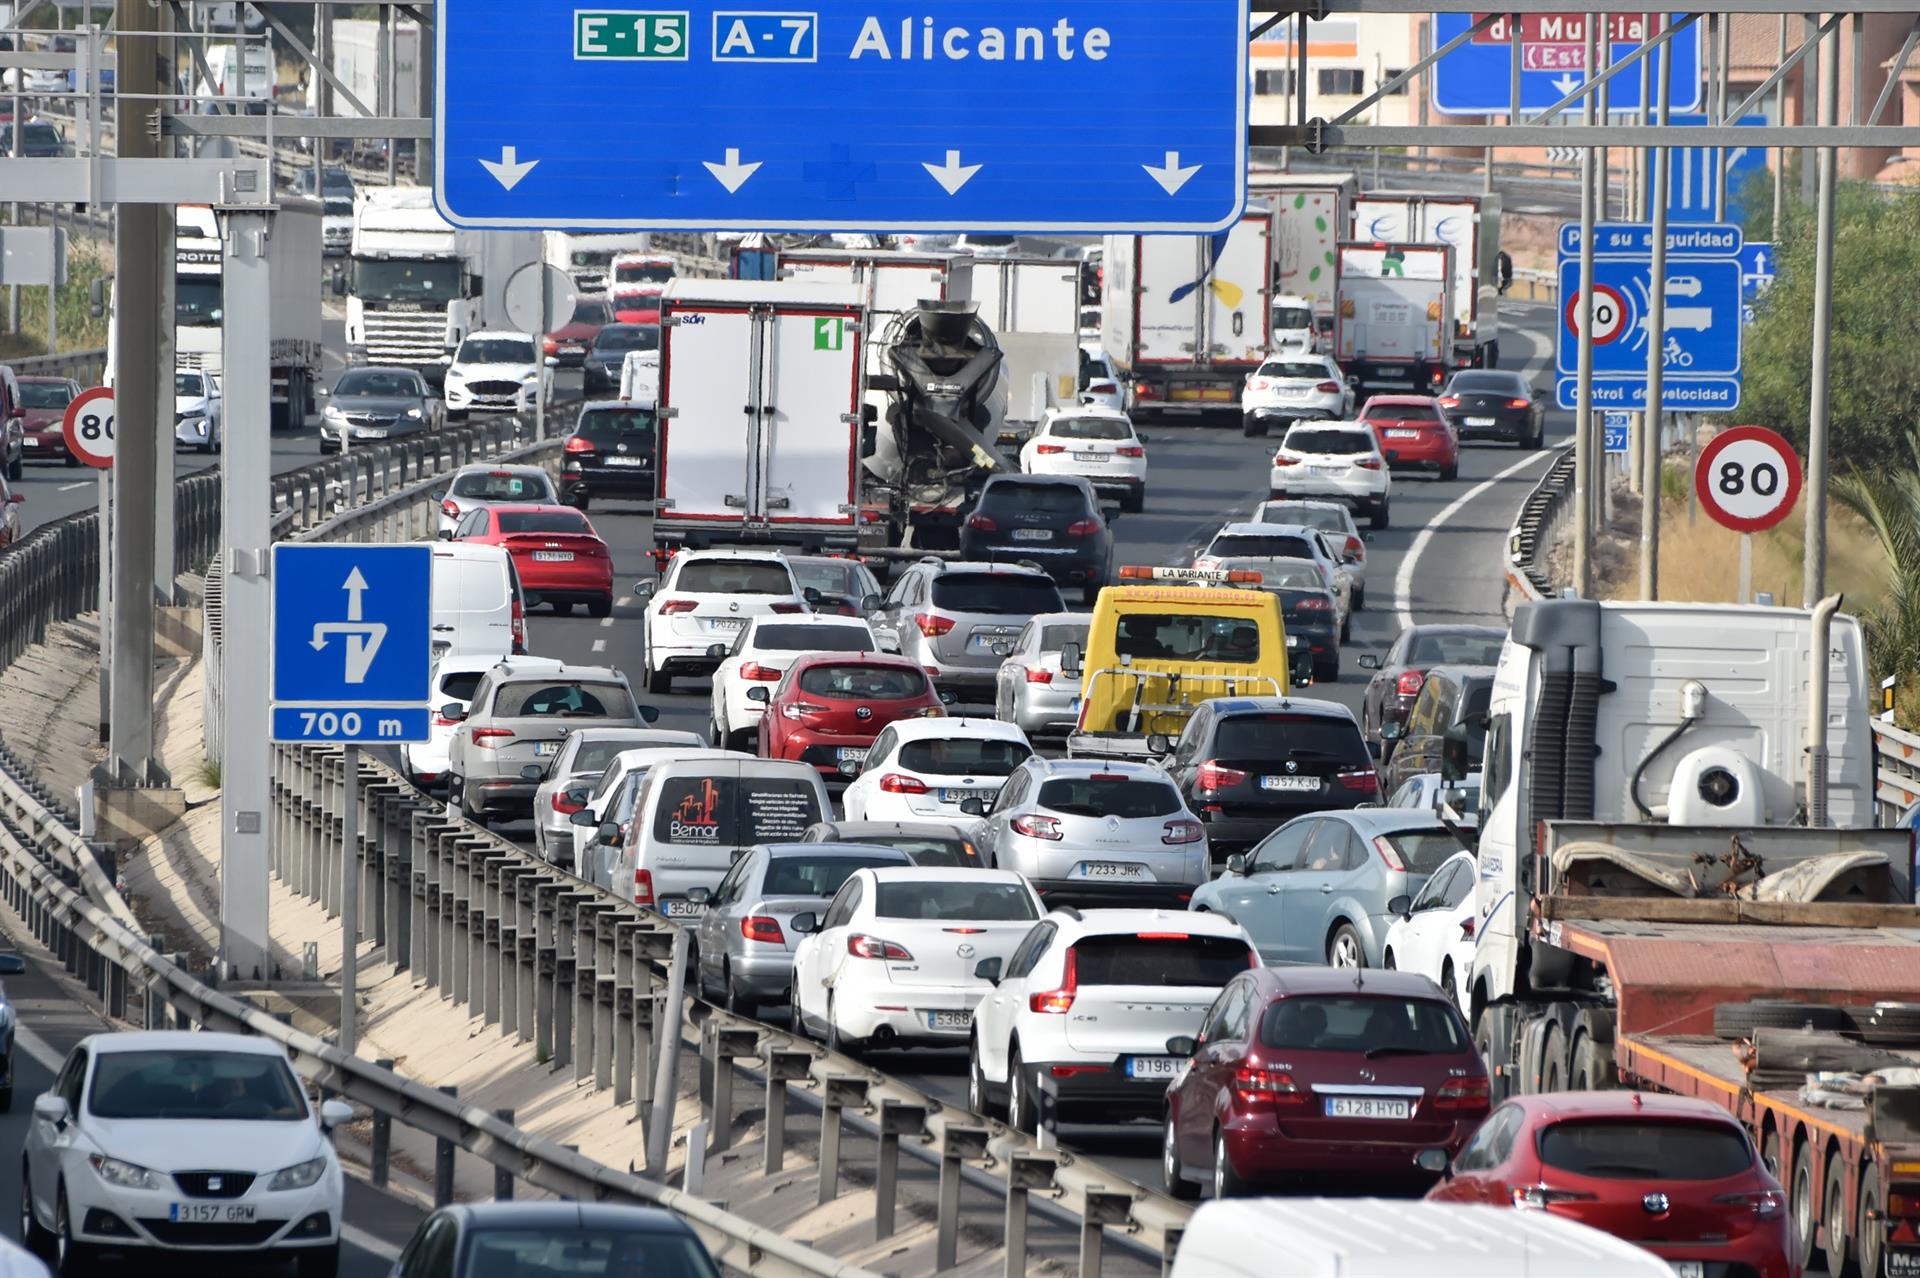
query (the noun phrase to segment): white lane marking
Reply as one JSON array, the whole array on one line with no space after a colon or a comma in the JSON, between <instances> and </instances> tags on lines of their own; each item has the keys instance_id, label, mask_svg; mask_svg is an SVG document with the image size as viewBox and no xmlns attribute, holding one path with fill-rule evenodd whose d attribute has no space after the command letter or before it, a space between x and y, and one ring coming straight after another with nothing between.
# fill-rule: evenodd
<instances>
[{"instance_id":1,"label":"white lane marking","mask_svg":"<svg viewBox=\"0 0 1920 1278\"><path fill-rule=\"evenodd\" d=\"M72 491L91 486L97 486L97 482L82 481L68 484L60 485L57 490L63 492Z\"/></svg>"},{"instance_id":2,"label":"white lane marking","mask_svg":"<svg viewBox=\"0 0 1920 1278\"><path fill-rule=\"evenodd\" d=\"M47 1041L28 1027L16 1023L15 1035L18 1046L23 1049L36 1061L56 1075L64 1064L64 1056L51 1047Z\"/></svg>"},{"instance_id":3,"label":"white lane marking","mask_svg":"<svg viewBox=\"0 0 1920 1278\"><path fill-rule=\"evenodd\" d=\"M596 639L592 645L591 652L598 653L605 651L607 645L607 641L603 639Z\"/></svg>"},{"instance_id":4,"label":"white lane marking","mask_svg":"<svg viewBox=\"0 0 1920 1278\"><path fill-rule=\"evenodd\" d=\"M614 618L610 616L600 620L599 625L602 628L611 628L614 623Z\"/></svg>"},{"instance_id":5,"label":"white lane marking","mask_svg":"<svg viewBox=\"0 0 1920 1278\"><path fill-rule=\"evenodd\" d=\"M1410 604L1411 590L1419 559L1436 532L1467 505L1499 483L1527 468L1548 460L1555 455L1552 450L1542 449L1525 457L1463 493L1434 517L1415 537L1401 563L1395 581L1395 609L1401 628L1412 628L1416 623Z\"/></svg>"},{"instance_id":6,"label":"white lane marking","mask_svg":"<svg viewBox=\"0 0 1920 1278\"><path fill-rule=\"evenodd\" d=\"M394 1246L353 1225L342 1222L339 1232L342 1240L385 1261L397 1260L401 1249Z\"/></svg>"}]
</instances>

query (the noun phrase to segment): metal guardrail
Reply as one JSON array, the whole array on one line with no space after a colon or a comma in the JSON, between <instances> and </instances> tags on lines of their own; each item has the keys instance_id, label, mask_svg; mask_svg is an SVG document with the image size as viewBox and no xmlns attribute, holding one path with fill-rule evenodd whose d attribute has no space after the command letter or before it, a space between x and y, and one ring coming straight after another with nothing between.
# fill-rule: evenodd
<instances>
[{"instance_id":1,"label":"metal guardrail","mask_svg":"<svg viewBox=\"0 0 1920 1278\"><path fill-rule=\"evenodd\" d=\"M1876 755L1875 807L1878 825L1893 825L1910 805L1920 801L1920 735L1876 719L1872 724Z\"/></svg>"},{"instance_id":2,"label":"metal guardrail","mask_svg":"<svg viewBox=\"0 0 1920 1278\"><path fill-rule=\"evenodd\" d=\"M1558 593L1547 564L1547 555L1568 518L1573 485L1574 449L1564 449L1526 498L1508 534L1506 578L1509 594L1523 601L1548 598Z\"/></svg>"},{"instance_id":3,"label":"metal guardrail","mask_svg":"<svg viewBox=\"0 0 1920 1278\"><path fill-rule=\"evenodd\" d=\"M99 385L104 381L106 362L106 351L103 347L37 356L16 357L5 361L18 376L48 376L73 378L84 386Z\"/></svg>"}]
</instances>

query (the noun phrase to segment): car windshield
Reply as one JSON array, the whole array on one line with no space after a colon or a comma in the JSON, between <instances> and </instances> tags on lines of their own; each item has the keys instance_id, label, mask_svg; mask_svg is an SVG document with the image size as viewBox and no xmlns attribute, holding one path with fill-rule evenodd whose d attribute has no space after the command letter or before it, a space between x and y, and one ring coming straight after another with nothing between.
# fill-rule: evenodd
<instances>
[{"instance_id":1,"label":"car windshield","mask_svg":"<svg viewBox=\"0 0 1920 1278\"><path fill-rule=\"evenodd\" d=\"M1308 308L1293 306L1275 306L1272 311L1272 326L1278 330L1297 330L1308 329L1313 326L1313 316Z\"/></svg>"},{"instance_id":2,"label":"car windshield","mask_svg":"<svg viewBox=\"0 0 1920 1278\"><path fill-rule=\"evenodd\" d=\"M981 883L970 878L947 881L878 882L874 912L878 918L996 922L1036 920L1039 915L1024 884L999 882Z\"/></svg>"},{"instance_id":3,"label":"car windshield","mask_svg":"<svg viewBox=\"0 0 1920 1278\"><path fill-rule=\"evenodd\" d=\"M1371 760L1357 724L1344 717L1277 713L1269 714L1231 714L1219 720L1211 752L1223 759L1252 761L1309 759L1368 766Z\"/></svg>"},{"instance_id":4,"label":"car windshield","mask_svg":"<svg viewBox=\"0 0 1920 1278\"><path fill-rule=\"evenodd\" d=\"M448 673L442 676L439 683L440 691L443 695L465 702L470 702L482 676L482 672L474 671Z\"/></svg>"},{"instance_id":5,"label":"car windshield","mask_svg":"<svg viewBox=\"0 0 1920 1278\"><path fill-rule=\"evenodd\" d=\"M571 322L578 324L604 324L610 317L610 311L605 300L598 298L582 298L577 300Z\"/></svg>"},{"instance_id":6,"label":"car windshield","mask_svg":"<svg viewBox=\"0 0 1920 1278\"><path fill-rule=\"evenodd\" d=\"M802 896L831 898L851 874L860 869L899 866L897 857L864 856L841 854L822 856L794 854L775 857L769 861L761 891L765 896Z\"/></svg>"},{"instance_id":7,"label":"car windshield","mask_svg":"<svg viewBox=\"0 0 1920 1278\"><path fill-rule=\"evenodd\" d=\"M830 651L867 652L875 650L871 631L863 626L803 625L785 624L762 624L754 630L750 649L762 651Z\"/></svg>"},{"instance_id":8,"label":"car windshield","mask_svg":"<svg viewBox=\"0 0 1920 1278\"><path fill-rule=\"evenodd\" d=\"M995 512L1064 515L1086 515L1092 513L1087 495L1076 484L1058 483L991 483L983 492L976 508L983 512Z\"/></svg>"},{"instance_id":9,"label":"car windshield","mask_svg":"<svg viewBox=\"0 0 1920 1278\"><path fill-rule=\"evenodd\" d=\"M1434 633L1416 635L1408 653L1407 664L1428 668L1444 664L1475 665L1492 665L1498 662L1504 636L1464 633Z\"/></svg>"},{"instance_id":10,"label":"car windshield","mask_svg":"<svg viewBox=\"0 0 1920 1278\"><path fill-rule=\"evenodd\" d=\"M1120 617L1115 638L1115 656L1134 660L1254 663L1260 659L1259 627L1249 618L1229 616L1139 613Z\"/></svg>"},{"instance_id":11,"label":"car windshield","mask_svg":"<svg viewBox=\"0 0 1920 1278\"><path fill-rule=\"evenodd\" d=\"M512 338L468 338L460 347L454 362L461 364L532 364L534 360L534 348L531 340Z\"/></svg>"},{"instance_id":12,"label":"car windshield","mask_svg":"<svg viewBox=\"0 0 1920 1278\"><path fill-rule=\"evenodd\" d=\"M971 841L957 837L949 838L894 834L882 835L842 836L841 841L885 845L908 855L915 865L932 868L967 867L976 868L980 866L978 850Z\"/></svg>"},{"instance_id":13,"label":"car windshield","mask_svg":"<svg viewBox=\"0 0 1920 1278\"><path fill-rule=\"evenodd\" d=\"M1119 775L1094 774L1080 777L1062 777L1045 780L1039 788L1035 802L1036 806L1068 816L1143 819L1168 816L1181 812L1183 806L1179 792L1168 782Z\"/></svg>"},{"instance_id":14,"label":"car windshield","mask_svg":"<svg viewBox=\"0 0 1920 1278\"><path fill-rule=\"evenodd\" d=\"M1130 423L1123 419L1093 416L1058 418L1049 426L1048 437L1095 440L1131 440L1133 433Z\"/></svg>"},{"instance_id":15,"label":"car windshield","mask_svg":"<svg viewBox=\"0 0 1920 1278\"><path fill-rule=\"evenodd\" d=\"M1372 453L1374 449L1374 438L1369 430L1342 430L1323 428L1296 428L1290 430L1282 443L1283 449L1303 453L1345 456Z\"/></svg>"},{"instance_id":16,"label":"car windshield","mask_svg":"<svg viewBox=\"0 0 1920 1278\"><path fill-rule=\"evenodd\" d=\"M727 594L791 596L796 593L788 569L779 561L746 559L689 560L681 566L673 586L674 591Z\"/></svg>"},{"instance_id":17,"label":"car windshield","mask_svg":"<svg viewBox=\"0 0 1920 1278\"><path fill-rule=\"evenodd\" d=\"M1332 1051L1379 1055L1394 1051L1410 1054L1449 1054L1467 1051L1468 1037L1456 1010L1436 997L1432 999L1355 994L1347 995L1303 995L1283 998L1267 1008L1260 1025L1260 1045L1290 1051Z\"/></svg>"},{"instance_id":18,"label":"car windshield","mask_svg":"<svg viewBox=\"0 0 1920 1278\"><path fill-rule=\"evenodd\" d=\"M1029 747L1022 742L999 739L960 738L911 740L902 744L897 757L901 769L924 774L1004 777L1009 775L1031 755Z\"/></svg>"},{"instance_id":19,"label":"car windshield","mask_svg":"<svg viewBox=\"0 0 1920 1278\"><path fill-rule=\"evenodd\" d=\"M1437 408L1428 403L1369 403L1363 415L1371 420L1383 420L1407 422L1438 422L1444 419Z\"/></svg>"},{"instance_id":20,"label":"car windshield","mask_svg":"<svg viewBox=\"0 0 1920 1278\"><path fill-rule=\"evenodd\" d=\"M575 428L575 435L599 446L638 445L642 452L650 451L655 443L656 420L654 411L641 409L606 409L582 413Z\"/></svg>"},{"instance_id":21,"label":"car windshield","mask_svg":"<svg viewBox=\"0 0 1920 1278\"><path fill-rule=\"evenodd\" d=\"M196 373L178 373L175 379L175 396L198 398L203 397L207 393L203 375Z\"/></svg>"},{"instance_id":22,"label":"car windshield","mask_svg":"<svg viewBox=\"0 0 1920 1278\"><path fill-rule=\"evenodd\" d=\"M1223 533L1216 536L1208 549L1208 554L1215 557L1231 555L1246 558L1282 558L1312 560L1316 558L1315 548L1306 537L1295 534L1281 534Z\"/></svg>"},{"instance_id":23,"label":"car windshield","mask_svg":"<svg viewBox=\"0 0 1920 1278\"><path fill-rule=\"evenodd\" d=\"M1699 1181L1722 1179L1746 1173L1754 1163L1746 1137L1727 1125L1641 1118L1629 1120L1559 1121L1541 1131L1536 1143L1543 1165L1576 1175L1607 1179Z\"/></svg>"},{"instance_id":24,"label":"car windshield","mask_svg":"<svg viewBox=\"0 0 1920 1278\"><path fill-rule=\"evenodd\" d=\"M1332 508L1290 503L1269 503L1261 509L1259 522L1271 524L1289 524L1305 526L1319 530L1345 534L1348 527L1348 518L1344 511Z\"/></svg>"},{"instance_id":25,"label":"car windshield","mask_svg":"<svg viewBox=\"0 0 1920 1278\"><path fill-rule=\"evenodd\" d=\"M615 683L567 680L550 682L530 681L504 685L495 698L490 714L495 718L556 717L638 718L631 695L625 687Z\"/></svg>"},{"instance_id":26,"label":"car windshield","mask_svg":"<svg viewBox=\"0 0 1920 1278\"><path fill-rule=\"evenodd\" d=\"M99 1053L87 1099L88 1112L98 1118L121 1119L300 1121L309 1117L307 1101L284 1058L279 1055L182 1049Z\"/></svg>"},{"instance_id":27,"label":"car windshield","mask_svg":"<svg viewBox=\"0 0 1920 1278\"><path fill-rule=\"evenodd\" d=\"M1253 953L1246 942L1232 937L1197 936L1171 931L1162 934L1114 935L1083 938L1071 947L1077 985L1194 986L1216 990L1253 965Z\"/></svg>"},{"instance_id":28,"label":"car windshield","mask_svg":"<svg viewBox=\"0 0 1920 1278\"><path fill-rule=\"evenodd\" d=\"M664 283L673 279L675 268L671 262L630 262L619 263L614 270L614 279L620 283Z\"/></svg>"},{"instance_id":29,"label":"car windshield","mask_svg":"<svg viewBox=\"0 0 1920 1278\"><path fill-rule=\"evenodd\" d=\"M175 301L176 323L194 326L206 326L218 324L223 317L221 280L219 276L177 275L175 282Z\"/></svg>"},{"instance_id":30,"label":"car windshield","mask_svg":"<svg viewBox=\"0 0 1920 1278\"><path fill-rule=\"evenodd\" d=\"M570 1223L551 1227L483 1228L468 1234L458 1270L459 1278L504 1278L509 1275L533 1275L574 1278L718 1278L718 1273L697 1240L685 1234L660 1230L598 1229Z\"/></svg>"},{"instance_id":31,"label":"car windshield","mask_svg":"<svg viewBox=\"0 0 1920 1278\"><path fill-rule=\"evenodd\" d=\"M851 598L857 603L870 588L859 565L850 561L838 560L818 561L789 561L795 577L803 588L814 588L822 593Z\"/></svg>"},{"instance_id":32,"label":"car windshield","mask_svg":"<svg viewBox=\"0 0 1920 1278\"><path fill-rule=\"evenodd\" d=\"M328 197L324 201L323 216L332 217L351 217L353 213L353 202L351 198Z\"/></svg>"},{"instance_id":33,"label":"car windshield","mask_svg":"<svg viewBox=\"0 0 1920 1278\"><path fill-rule=\"evenodd\" d=\"M637 748L638 743L632 740L610 739L600 739L583 742L576 751L570 766L571 773L582 774L602 774L621 752Z\"/></svg>"},{"instance_id":34,"label":"car windshield","mask_svg":"<svg viewBox=\"0 0 1920 1278\"><path fill-rule=\"evenodd\" d=\"M550 533L591 535L592 530L585 517L578 511L500 511L497 517L500 532L506 534Z\"/></svg>"},{"instance_id":35,"label":"car windshield","mask_svg":"<svg viewBox=\"0 0 1920 1278\"><path fill-rule=\"evenodd\" d=\"M62 138L54 125L43 123L26 123L22 128L23 146L34 146L57 145Z\"/></svg>"},{"instance_id":36,"label":"car windshield","mask_svg":"<svg viewBox=\"0 0 1920 1278\"><path fill-rule=\"evenodd\" d=\"M425 394L422 385L414 374L398 371L364 369L348 371L341 376L334 388L335 396L398 397L413 397Z\"/></svg>"},{"instance_id":37,"label":"car windshield","mask_svg":"<svg viewBox=\"0 0 1920 1278\"><path fill-rule=\"evenodd\" d=\"M469 472L456 478L451 490L453 496L471 498L487 502L524 501L528 500L549 501L553 495L545 476L510 472Z\"/></svg>"},{"instance_id":38,"label":"car windshield","mask_svg":"<svg viewBox=\"0 0 1920 1278\"><path fill-rule=\"evenodd\" d=\"M1057 586L1047 577L1022 573L947 573L933 579L930 599L935 607L947 611L963 613L1025 615L1063 610L1064 605Z\"/></svg>"},{"instance_id":39,"label":"car windshield","mask_svg":"<svg viewBox=\"0 0 1920 1278\"><path fill-rule=\"evenodd\" d=\"M610 325L601 329L592 342L594 350L621 352L636 350L643 351L659 350L660 345L659 328L653 325Z\"/></svg>"},{"instance_id":40,"label":"car windshield","mask_svg":"<svg viewBox=\"0 0 1920 1278\"><path fill-rule=\"evenodd\" d=\"M37 409L63 409L74 397L74 390L69 384L62 382L23 382L19 385L23 407Z\"/></svg>"},{"instance_id":41,"label":"car windshield","mask_svg":"<svg viewBox=\"0 0 1920 1278\"><path fill-rule=\"evenodd\" d=\"M1091 624L1082 623L1048 625L1042 628L1039 643L1040 652L1058 653L1069 643L1079 644L1084 652Z\"/></svg>"},{"instance_id":42,"label":"car windshield","mask_svg":"<svg viewBox=\"0 0 1920 1278\"><path fill-rule=\"evenodd\" d=\"M1325 380L1333 376L1326 366L1315 361L1297 360L1274 360L1261 365L1256 376L1278 379L1302 379Z\"/></svg>"},{"instance_id":43,"label":"car windshield","mask_svg":"<svg viewBox=\"0 0 1920 1278\"><path fill-rule=\"evenodd\" d=\"M442 302L461 294L462 266L458 260L445 259L421 260L370 258L354 258L351 293L364 301L423 301Z\"/></svg>"},{"instance_id":44,"label":"car windshield","mask_svg":"<svg viewBox=\"0 0 1920 1278\"><path fill-rule=\"evenodd\" d=\"M1450 857L1462 851L1462 844L1442 826L1430 829L1393 831L1380 836L1397 852L1408 873L1414 877L1428 875L1435 871Z\"/></svg>"},{"instance_id":45,"label":"car windshield","mask_svg":"<svg viewBox=\"0 0 1920 1278\"><path fill-rule=\"evenodd\" d=\"M916 669L860 663L843 665L813 665L802 671L799 678L799 689L802 693L843 700L905 700L925 696L928 690L926 676Z\"/></svg>"},{"instance_id":46,"label":"car windshield","mask_svg":"<svg viewBox=\"0 0 1920 1278\"><path fill-rule=\"evenodd\" d=\"M1505 395L1518 398L1530 398L1532 388L1518 374L1499 372L1464 372L1454 376L1447 387L1448 393L1472 393Z\"/></svg>"}]
</instances>

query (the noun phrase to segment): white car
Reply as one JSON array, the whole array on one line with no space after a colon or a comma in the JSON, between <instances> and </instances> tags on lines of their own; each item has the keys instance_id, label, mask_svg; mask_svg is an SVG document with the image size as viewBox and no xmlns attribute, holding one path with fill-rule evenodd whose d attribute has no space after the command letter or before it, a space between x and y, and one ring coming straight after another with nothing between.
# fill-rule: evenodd
<instances>
[{"instance_id":1,"label":"white car","mask_svg":"<svg viewBox=\"0 0 1920 1278\"><path fill-rule=\"evenodd\" d=\"M1127 386L1110 357L1096 345L1083 344L1077 398L1081 404L1106 408L1118 412L1127 412L1130 408Z\"/></svg>"},{"instance_id":2,"label":"white car","mask_svg":"<svg viewBox=\"0 0 1920 1278\"><path fill-rule=\"evenodd\" d=\"M797 656L812 651L876 652L876 645L871 628L862 620L840 616L788 615L753 616L727 647L727 654L713 673L709 736L715 746L751 752L756 748L757 727L766 705L748 699L747 694L754 686L777 683Z\"/></svg>"},{"instance_id":3,"label":"white car","mask_svg":"<svg viewBox=\"0 0 1920 1278\"><path fill-rule=\"evenodd\" d=\"M314 1109L279 1044L254 1036L214 1032L148 1031L89 1035L70 1051L50 1090L36 1098L23 1149L22 1225L28 1247L58 1257L62 1275L89 1271L98 1252L240 1253L296 1263L300 1278L332 1278L338 1268L344 1192L342 1174L327 1130L352 1118L351 1106L333 1099ZM131 1272L148 1272L152 1259L131 1265Z\"/></svg>"},{"instance_id":4,"label":"white car","mask_svg":"<svg viewBox=\"0 0 1920 1278\"><path fill-rule=\"evenodd\" d=\"M1438 812L1443 805L1451 807L1462 828L1472 828L1477 826L1482 774L1475 770L1461 780L1450 782L1437 772L1420 773L1407 778L1391 796L1385 806Z\"/></svg>"},{"instance_id":5,"label":"white car","mask_svg":"<svg viewBox=\"0 0 1920 1278\"><path fill-rule=\"evenodd\" d=\"M884 728L876 738L860 771L840 798L846 820L939 820L969 822L960 805L975 797L990 804L1007 777L1033 753L1027 735L1014 724L974 716L900 720Z\"/></svg>"},{"instance_id":6,"label":"white car","mask_svg":"<svg viewBox=\"0 0 1920 1278\"><path fill-rule=\"evenodd\" d=\"M401 748L404 773L415 786L428 792L443 789L448 779L450 745L460 720L444 715L444 708L456 704L463 712L469 709L482 674L507 658L503 655L447 653L434 664L430 677L429 707L432 715L429 741L403 744ZM535 667L543 663L557 670L564 663L547 658L513 657L516 666Z\"/></svg>"},{"instance_id":7,"label":"white car","mask_svg":"<svg viewBox=\"0 0 1920 1278\"><path fill-rule=\"evenodd\" d=\"M552 369L558 359L541 357L538 344L531 334L502 330L487 330L470 334L458 348L445 374L444 395L448 420L464 420L469 412L533 412L537 399L550 400Z\"/></svg>"},{"instance_id":8,"label":"white car","mask_svg":"<svg viewBox=\"0 0 1920 1278\"><path fill-rule=\"evenodd\" d=\"M773 552L722 550L687 550L675 555L661 578L636 583L635 596L646 601L643 625L643 680L649 693L669 694L673 678L712 673L725 658L712 650L731 643L753 617L769 615L801 616L809 612L802 590L783 557Z\"/></svg>"},{"instance_id":9,"label":"white car","mask_svg":"<svg viewBox=\"0 0 1920 1278\"><path fill-rule=\"evenodd\" d=\"M1207 1010L1231 978L1261 963L1246 931L1221 914L1158 909L1090 909L1053 912L1033 929L997 974L992 991L976 1007L970 1044L969 1107L982 1115L1003 1116L1020 1131L1037 1130L1039 1079L1044 1072L1056 1094L1056 1117L1066 1121L1114 1122L1163 1116L1167 1084L1187 1063L1166 1050L1169 1037L1197 1035Z\"/></svg>"},{"instance_id":10,"label":"white car","mask_svg":"<svg viewBox=\"0 0 1920 1278\"><path fill-rule=\"evenodd\" d=\"M209 453L221 451L223 443L222 425L223 400L218 376L198 370L182 369L175 373L175 446L192 448Z\"/></svg>"},{"instance_id":11,"label":"white car","mask_svg":"<svg viewBox=\"0 0 1920 1278\"><path fill-rule=\"evenodd\" d=\"M976 971L985 960L1006 960L1045 912L1033 890L1019 874L994 869L862 868L847 878L819 918L804 913L794 917L790 928L802 936L793 954L792 1023L799 1031L818 1034L834 1052L917 1045L957 1046L968 1038L975 1006L991 987Z\"/></svg>"},{"instance_id":12,"label":"white car","mask_svg":"<svg viewBox=\"0 0 1920 1278\"><path fill-rule=\"evenodd\" d=\"M567 734L534 795L535 851L544 860L566 866L576 865L573 815L581 811L615 756L623 752L650 747L703 747L704 741L695 733L670 729L613 727L584 729Z\"/></svg>"},{"instance_id":13,"label":"white car","mask_svg":"<svg viewBox=\"0 0 1920 1278\"><path fill-rule=\"evenodd\" d=\"M484 464L464 466L455 473L440 501L439 532L449 537L468 512L492 504L523 504L556 505L562 504L551 477L539 466Z\"/></svg>"},{"instance_id":14,"label":"white car","mask_svg":"<svg viewBox=\"0 0 1920 1278\"><path fill-rule=\"evenodd\" d=\"M1353 611L1364 611L1367 556L1367 534L1360 530L1349 507L1339 502L1304 500L1263 501L1255 509L1252 523L1307 525L1323 532L1352 579Z\"/></svg>"},{"instance_id":15,"label":"white car","mask_svg":"<svg viewBox=\"0 0 1920 1278\"><path fill-rule=\"evenodd\" d=\"M1270 500L1304 496L1336 498L1369 515L1371 528L1378 530L1389 527L1391 476L1373 430L1362 422L1298 423L1290 427L1276 452L1270 474Z\"/></svg>"},{"instance_id":16,"label":"white car","mask_svg":"<svg viewBox=\"0 0 1920 1278\"><path fill-rule=\"evenodd\" d=\"M1328 579L1329 588L1340 589L1343 577L1351 580L1325 538L1314 528L1304 525L1240 522L1233 522L1222 526L1195 559L1193 567L1202 570L1218 569L1227 559L1251 560L1268 559L1309 559L1322 567Z\"/></svg>"},{"instance_id":17,"label":"white car","mask_svg":"<svg viewBox=\"0 0 1920 1278\"><path fill-rule=\"evenodd\" d=\"M1270 300L1270 338L1272 355L1313 354L1319 347L1319 335L1311 300L1297 295L1277 295Z\"/></svg>"},{"instance_id":18,"label":"white car","mask_svg":"<svg viewBox=\"0 0 1920 1278\"><path fill-rule=\"evenodd\" d=\"M572 818L573 873L611 891L612 864L620 858L640 788L649 769L661 762L736 757L736 752L703 748L698 745L649 747L622 751L611 760L581 810ZM608 824L613 826L611 844L602 837Z\"/></svg>"},{"instance_id":19,"label":"white car","mask_svg":"<svg viewBox=\"0 0 1920 1278\"><path fill-rule=\"evenodd\" d=\"M1355 394L1344 373L1329 356L1300 351L1270 354L1247 378L1242 395L1243 431L1248 436L1264 436L1270 427L1287 425L1300 420L1344 420L1351 416L1355 407Z\"/></svg>"},{"instance_id":20,"label":"white car","mask_svg":"<svg viewBox=\"0 0 1920 1278\"><path fill-rule=\"evenodd\" d=\"M1091 403L1075 407L1048 409L1037 431L1020 449L1020 466L1024 473L1036 475L1068 475L1085 477L1100 494L1118 496L1123 510L1137 512L1143 508L1148 476L1148 464L1144 442L1125 413Z\"/></svg>"},{"instance_id":21,"label":"white car","mask_svg":"<svg viewBox=\"0 0 1920 1278\"><path fill-rule=\"evenodd\" d=\"M1475 956L1477 861L1473 853L1464 850L1448 858L1409 899L1397 898L1401 912L1386 932L1383 947L1383 966L1429 976L1461 1010L1469 1006L1467 993Z\"/></svg>"}]
</instances>

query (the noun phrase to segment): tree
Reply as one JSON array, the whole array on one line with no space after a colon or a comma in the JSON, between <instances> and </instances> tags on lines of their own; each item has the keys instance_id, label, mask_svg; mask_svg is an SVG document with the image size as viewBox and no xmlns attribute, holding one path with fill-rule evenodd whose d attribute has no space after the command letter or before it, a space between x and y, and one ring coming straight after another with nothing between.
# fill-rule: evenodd
<instances>
[{"instance_id":1,"label":"tree","mask_svg":"<svg viewBox=\"0 0 1920 1278\"><path fill-rule=\"evenodd\" d=\"M1850 467L1832 486L1836 501L1868 522L1889 564L1889 587L1883 603L1860 613L1873 674L1878 679L1892 674L1905 684L1920 676L1920 426L1906 422L1898 444L1875 465Z\"/></svg>"}]
</instances>

